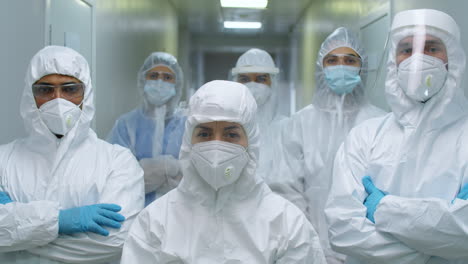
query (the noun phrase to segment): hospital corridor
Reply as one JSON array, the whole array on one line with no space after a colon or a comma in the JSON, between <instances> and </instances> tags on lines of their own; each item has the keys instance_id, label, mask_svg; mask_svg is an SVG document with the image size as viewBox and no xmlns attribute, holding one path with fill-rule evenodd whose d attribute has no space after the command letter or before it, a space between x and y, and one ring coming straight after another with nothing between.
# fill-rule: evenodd
<instances>
[{"instance_id":1,"label":"hospital corridor","mask_svg":"<svg viewBox=\"0 0 468 264\"><path fill-rule=\"evenodd\" d=\"M468 264L468 91L466 59L468 48L468 0L33 0L2 0L0 10L0 77L5 94L0 97L0 243L0 263L90 263L235 264Z\"/></svg>"}]
</instances>

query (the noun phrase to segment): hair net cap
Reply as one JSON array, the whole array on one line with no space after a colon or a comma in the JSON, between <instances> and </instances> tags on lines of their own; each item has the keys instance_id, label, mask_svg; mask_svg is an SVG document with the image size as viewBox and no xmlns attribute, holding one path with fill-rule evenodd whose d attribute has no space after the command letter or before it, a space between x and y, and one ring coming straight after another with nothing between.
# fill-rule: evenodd
<instances>
[{"instance_id":1,"label":"hair net cap","mask_svg":"<svg viewBox=\"0 0 468 264\"><path fill-rule=\"evenodd\" d=\"M170 117L174 112L181 98L183 90L184 80L183 72L176 58L172 55L168 53L164 52L153 52L146 58L137 75L137 82L138 88L142 94L146 80L146 75L148 71L157 66L165 66L172 70L176 78L175 83L176 95L169 100L166 104L167 108L166 117ZM148 107L149 103L147 100L147 97L143 96L144 108Z\"/></svg>"},{"instance_id":2,"label":"hair net cap","mask_svg":"<svg viewBox=\"0 0 468 264\"><path fill-rule=\"evenodd\" d=\"M147 72L151 69L155 67L160 65L165 66L171 69L174 73L176 77L176 86L182 86L183 80L183 75L182 70L178 63L177 59L172 55L168 53L162 52L153 52L146 58L138 73L138 88L143 89Z\"/></svg>"},{"instance_id":3,"label":"hair net cap","mask_svg":"<svg viewBox=\"0 0 468 264\"><path fill-rule=\"evenodd\" d=\"M89 67L85 58L80 54L74 50L66 47L58 46L46 46L34 55L30 63L26 76L26 84L28 89L38 80L47 75L56 74L65 75L74 77L83 82L89 91L91 84Z\"/></svg>"},{"instance_id":4,"label":"hair net cap","mask_svg":"<svg viewBox=\"0 0 468 264\"><path fill-rule=\"evenodd\" d=\"M207 83L200 87L190 100L190 111L189 116L195 119L197 123L203 123L215 121L226 121L235 122L245 126L246 124L250 124L254 119L257 107L255 100L246 86L236 82L216 80Z\"/></svg>"},{"instance_id":5,"label":"hair net cap","mask_svg":"<svg viewBox=\"0 0 468 264\"><path fill-rule=\"evenodd\" d=\"M397 30L404 27L421 25L433 27L446 32L452 36L458 41L460 40L460 31L458 26L452 17L445 13L437 10L427 9L418 9L414 10L407 10L397 13L394 18L391 29L393 31Z\"/></svg>"},{"instance_id":6,"label":"hair net cap","mask_svg":"<svg viewBox=\"0 0 468 264\"><path fill-rule=\"evenodd\" d=\"M362 59L366 55L364 49L364 48L360 42L358 37L351 31L344 27L339 27L328 36L322 44L319 52L317 64L322 66L323 58L332 51L338 48L343 47L347 47L353 49Z\"/></svg>"},{"instance_id":7,"label":"hair net cap","mask_svg":"<svg viewBox=\"0 0 468 264\"><path fill-rule=\"evenodd\" d=\"M232 74L235 75L241 73L261 73L278 74L280 70L276 67L272 58L266 51L259 49L254 49L249 50L240 56L236 64L236 67L232 69Z\"/></svg>"}]
</instances>

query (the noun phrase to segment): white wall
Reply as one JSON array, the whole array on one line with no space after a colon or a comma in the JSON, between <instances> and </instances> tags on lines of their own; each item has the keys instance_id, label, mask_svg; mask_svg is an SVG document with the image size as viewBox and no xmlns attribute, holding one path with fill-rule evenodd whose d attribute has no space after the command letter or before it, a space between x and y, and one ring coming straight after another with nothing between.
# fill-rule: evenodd
<instances>
[{"instance_id":1,"label":"white wall","mask_svg":"<svg viewBox=\"0 0 468 264\"><path fill-rule=\"evenodd\" d=\"M0 49L0 78L1 82L0 111L0 122L2 123L0 131L0 144L4 144L18 137L26 136L19 109L21 96L24 88L24 79L27 67L31 58L39 49L43 47L45 42L44 38L45 34L44 27L45 1L17 0L1 1L3 5L0 9L0 30L1 34Z\"/></svg>"}]
</instances>

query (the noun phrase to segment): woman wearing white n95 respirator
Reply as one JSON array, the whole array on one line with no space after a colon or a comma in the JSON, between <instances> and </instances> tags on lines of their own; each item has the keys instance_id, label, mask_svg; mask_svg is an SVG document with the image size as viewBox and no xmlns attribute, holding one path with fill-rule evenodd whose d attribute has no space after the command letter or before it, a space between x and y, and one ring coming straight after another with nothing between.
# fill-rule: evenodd
<instances>
[{"instance_id":1,"label":"woman wearing white n95 respirator","mask_svg":"<svg viewBox=\"0 0 468 264\"><path fill-rule=\"evenodd\" d=\"M175 57L167 53L161 52L154 52L147 57L138 73L138 87L142 96L142 105L132 111L121 116L117 121L108 138L111 143L116 143L130 149L137 159L145 172L144 178L145 180L146 204L163 195L178 184L181 174L178 157L184 129L185 115L177 108L182 93L183 79L182 71Z\"/></svg>"},{"instance_id":2,"label":"woman wearing white n95 respirator","mask_svg":"<svg viewBox=\"0 0 468 264\"><path fill-rule=\"evenodd\" d=\"M181 152L180 160L184 177L178 187L148 206L140 215L133 226L124 248L122 263L294 263L326 263L316 233L304 215L291 203L272 192L256 173L259 151L259 134L256 121L256 103L248 88L239 83L224 81L212 81L202 86L191 98Z\"/></svg>"}]
</instances>

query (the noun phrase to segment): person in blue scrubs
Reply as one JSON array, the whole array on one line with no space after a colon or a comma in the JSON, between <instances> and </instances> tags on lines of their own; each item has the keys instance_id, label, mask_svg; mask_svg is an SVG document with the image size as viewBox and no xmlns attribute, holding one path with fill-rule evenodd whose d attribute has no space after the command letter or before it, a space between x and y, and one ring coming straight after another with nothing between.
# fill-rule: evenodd
<instances>
[{"instance_id":1,"label":"person in blue scrubs","mask_svg":"<svg viewBox=\"0 0 468 264\"><path fill-rule=\"evenodd\" d=\"M183 84L183 73L175 57L165 52L154 52L147 57L139 71L137 85L142 98L142 104L133 110L119 117L116 122L108 137L108 141L129 148L136 157L144 171L146 197L145 206L177 186L182 176L179 165L178 158L186 118L184 109L179 107Z\"/></svg>"}]
</instances>

